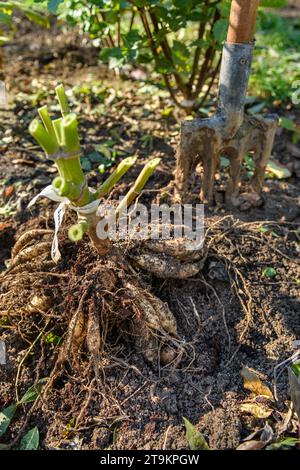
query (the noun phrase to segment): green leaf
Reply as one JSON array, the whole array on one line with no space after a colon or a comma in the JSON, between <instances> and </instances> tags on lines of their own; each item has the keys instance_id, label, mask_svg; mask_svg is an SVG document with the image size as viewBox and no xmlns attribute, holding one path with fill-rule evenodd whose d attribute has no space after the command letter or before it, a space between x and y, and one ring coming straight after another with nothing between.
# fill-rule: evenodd
<instances>
[{"instance_id":1,"label":"green leaf","mask_svg":"<svg viewBox=\"0 0 300 470\"><path fill-rule=\"evenodd\" d=\"M50 344L59 345L61 341L61 337L60 337L52 332L51 330L45 337L45 343Z\"/></svg>"},{"instance_id":2,"label":"green leaf","mask_svg":"<svg viewBox=\"0 0 300 470\"><path fill-rule=\"evenodd\" d=\"M223 1L218 3L217 8L219 11L222 17L229 17L231 2L227 0L228 1Z\"/></svg>"},{"instance_id":3,"label":"green leaf","mask_svg":"<svg viewBox=\"0 0 300 470\"><path fill-rule=\"evenodd\" d=\"M264 277L268 277L272 278L276 276L277 274L277 270L272 267L266 267L265 269L264 267L262 274Z\"/></svg>"},{"instance_id":4,"label":"green leaf","mask_svg":"<svg viewBox=\"0 0 300 470\"><path fill-rule=\"evenodd\" d=\"M89 159L85 157L81 157L80 160L81 166L83 170L88 172L92 170L92 165Z\"/></svg>"},{"instance_id":5,"label":"green leaf","mask_svg":"<svg viewBox=\"0 0 300 470\"><path fill-rule=\"evenodd\" d=\"M34 427L25 434L21 440L19 450L37 450L39 445L39 431L37 427Z\"/></svg>"},{"instance_id":6,"label":"green leaf","mask_svg":"<svg viewBox=\"0 0 300 470\"><path fill-rule=\"evenodd\" d=\"M297 378L299 378L300 376L300 362L296 363L295 363L290 366Z\"/></svg>"},{"instance_id":7,"label":"green leaf","mask_svg":"<svg viewBox=\"0 0 300 470\"><path fill-rule=\"evenodd\" d=\"M49 19L45 16L31 10L27 9L25 10L24 8L24 13L29 20L32 21L40 26L47 28L49 28L50 24Z\"/></svg>"},{"instance_id":8,"label":"green leaf","mask_svg":"<svg viewBox=\"0 0 300 470\"><path fill-rule=\"evenodd\" d=\"M171 107L164 108L160 113L163 118L167 118L171 116L174 110L174 107L173 106L169 106Z\"/></svg>"},{"instance_id":9,"label":"green leaf","mask_svg":"<svg viewBox=\"0 0 300 470\"><path fill-rule=\"evenodd\" d=\"M48 379L47 377L40 379L37 383L28 389L23 396L18 404L22 404L34 402L37 398L41 391L43 386L44 386Z\"/></svg>"},{"instance_id":10,"label":"green leaf","mask_svg":"<svg viewBox=\"0 0 300 470\"><path fill-rule=\"evenodd\" d=\"M104 144L98 144L95 146L97 151L103 155L104 155L106 159L111 160L112 156L112 152L110 148L108 147L111 147L110 143L108 143L112 141L108 141Z\"/></svg>"},{"instance_id":11,"label":"green leaf","mask_svg":"<svg viewBox=\"0 0 300 470\"><path fill-rule=\"evenodd\" d=\"M57 10L59 5L65 1L63 0L48 0L48 9L51 13L56 14Z\"/></svg>"},{"instance_id":12,"label":"green leaf","mask_svg":"<svg viewBox=\"0 0 300 470\"><path fill-rule=\"evenodd\" d=\"M219 19L215 24L213 29L213 33L215 38L218 42L221 42L225 40L228 28L228 20L226 19Z\"/></svg>"},{"instance_id":13,"label":"green leaf","mask_svg":"<svg viewBox=\"0 0 300 470\"><path fill-rule=\"evenodd\" d=\"M143 39L138 29L132 29L132 30L128 32L129 33L123 35L124 42L127 48L128 47L133 47Z\"/></svg>"},{"instance_id":14,"label":"green leaf","mask_svg":"<svg viewBox=\"0 0 300 470\"><path fill-rule=\"evenodd\" d=\"M174 39L172 49L173 55L177 61L181 62L185 64L186 64L187 61L186 60L189 55L189 51L186 45L182 42L175 40Z\"/></svg>"},{"instance_id":15,"label":"green leaf","mask_svg":"<svg viewBox=\"0 0 300 470\"><path fill-rule=\"evenodd\" d=\"M164 56L160 55L161 56L155 57L155 69L158 73L162 74L166 74L171 73L175 70L171 64Z\"/></svg>"},{"instance_id":16,"label":"green leaf","mask_svg":"<svg viewBox=\"0 0 300 470\"><path fill-rule=\"evenodd\" d=\"M291 177L292 175L291 171L286 167L282 165L278 162L270 159L267 165L266 170L266 176L267 178L286 179Z\"/></svg>"},{"instance_id":17,"label":"green leaf","mask_svg":"<svg viewBox=\"0 0 300 470\"><path fill-rule=\"evenodd\" d=\"M0 437L5 433L8 428L13 417L16 411L17 407L16 403L6 408L1 412L0 413Z\"/></svg>"},{"instance_id":18,"label":"green leaf","mask_svg":"<svg viewBox=\"0 0 300 470\"><path fill-rule=\"evenodd\" d=\"M120 47L112 47L110 48L106 48L102 50L99 57L104 62L108 62L110 58L121 59L122 57L122 51Z\"/></svg>"},{"instance_id":19,"label":"green leaf","mask_svg":"<svg viewBox=\"0 0 300 470\"><path fill-rule=\"evenodd\" d=\"M279 237L279 235L273 230L268 226L261 226L259 229L259 230L261 233L265 233L269 234L274 237Z\"/></svg>"},{"instance_id":20,"label":"green leaf","mask_svg":"<svg viewBox=\"0 0 300 470\"><path fill-rule=\"evenodd\" d=\"M6 13L0 12L0 24L4 24L8 26L10 26L12 23L12 19L11 15L10 15Z\"/></svg>"},{"instance_id":21,"label":"green leaf","mask_svg":"<svg viewBox=\"0 0 300 470\"><path fill-rule=\"evenodd\" d=\"M259 113L265 108L266 104L264 101L259 103L258 103L248 108L247 109L248 113L255 114Z\"/></svg>"},{"instance_id":22,"label":"green leaf","mask_svg":"<svg viewBox=\"0 0 300 470\"><path fill-rule=\"evenodd\" d=\"M192 47L206 47L210 45L210 42L208 40L202 39L198 39L194 41L189 45Z\"/></svg>"},{"instance_id":23,"label":"green leaf","mask_svg":"<svg viewBox=\"0 0 300 470\"><path fill-rule=\"evenodd\" d=\"M107 169L111 167L114 161L111 151L107 146L100 144L96 146L97 148L101 153L100 154L97 150L91 153L87 156L90 162L97 163L99 163L98 169L100 173L104 173Z\"/></svg>"},{"instance_id":24,"label":"green leaf","mask_svg":"<svg viewBox=\"0 0 300 470\"><path fill-rule=\"evenodd\" d=\"M0 9L3 10L7 11L12 9L13 7L13 6L11 2L4 1L0 1Z\"/></svg>"},{"instance_id":25,"label":"green leaf","mask_svg":"<svg viewBox=\"0 0 300 470\"><path fill-rule=\"evenodd\" d=\"M158 6L155 6L154 11L159 20L161 20L164 22L168 22L169 18L169 14L168 10L164 7L160 5L156 5Z\"/></svg>"},{"instance_id":26,"label":"green leaf","mask_svg":"<svg viewBox=\"0 0 300 470\"><path fill-rule=\"evenodd\" d=\"M283 8L287 6L287 0L261 0L260 3L260 7L275 8Z\"/></svg>"},{"instance_id":27,"label":"green leaf","mask_svg":"<svg viewBox=\"0 0 300 470\"><path fill-rule=\"evenodd\" d=\"M266 450L284 450L285 448L289 448L294 447L299 443L299 439L290 437L288 437L286 438L281 440L270 445L266 447Z\"/></svg>"},{"instance_id":28,"label":"green leaf","mask_svg":"<svg viewBox=\"0 0 300 470\"><path fill-rule=\"evenodd\" d=\"M281 127L288 130L292 131L297 132L297 128L295 122L291 119L283 117L281 117L279 122L280 126Z\"/></svg>"},{"instance_id":29,"label":"green leaf","mask_svg":"<svg viewBox=\"0 0 300 470\"><path fill-rule=\"evenodd\" d=\"M183 416L183 421L185 426L186 432L186 438L188 442L188 444L191 450L210 450L210 449L202 433L199 432L192 423L191 423L184 417Z\"/></svg>"}]
</instances>

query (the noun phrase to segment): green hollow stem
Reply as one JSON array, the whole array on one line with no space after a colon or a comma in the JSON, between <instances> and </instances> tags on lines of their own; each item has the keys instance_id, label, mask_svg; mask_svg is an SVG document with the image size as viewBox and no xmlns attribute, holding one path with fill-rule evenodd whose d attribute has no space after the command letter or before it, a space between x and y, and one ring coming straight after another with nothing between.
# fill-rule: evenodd
<instances>
[{"instance_id":1,"label":"green hollow stem","mask_svg":"<svg viewBox=\"0 0 300 470\"><path fill-rule=\"evenodd\" d=\"M98 189L96 192L96 198L102 197L106 195L110 192L113 187L136 162L136 157L128 157L120 162L118 166L113 172Z\"/></svg>"},{"instance_id":2,"label":"green hollow stem","mask_svg":"<svg viewBox=\"0 0 300 470\"><path fill-rule=\"evenodd\" d=\"M84 183L85 179L84 173L83 173L78 155L70 159L65 159L63 158L56 160L56 164L59 171L60 176L66 180L80 185Z\"/></svg>"},{"instance_id":3,"label":"green hollow stem","mask_svg":"<svg viewBox=\"0 0 300 470\"><path fill-rule=\"evenodd\" d=\"M62 118L58 118L58 119L52 121L53 126L56 138L56 139L61 146L62 144L62 135L61 126Z\"/></svg>"},{"instance_id":4,"label":"green hollow stem","mask_svg":"<svg viewBox=\"0 0 300 470\"><path fill-rule=\"evenodd\" d=\"M52 186L59 196L67 197L75 206L83 206L95 199L93 195L86 184L86 180L80 164L79 156L71 159L62 159L56 160L56 165L58 169L60 176L54 179Z\"/></svg>"},{"instance_id":5,"label":"green hollow stem","mask_svg":"<svg viewBox=\"0 0 300 470\"><path fill-rule=\"evenodd\" d=\"M160 162L160 158L155 158L146 164L136 180L133 186L122 200L116 209L116 214L118 215L122 213L125 209L129 207L136 197L140 194L147 182L150 177Z\"/></svg>"},{"instance_id":6,"label":"green hollow stem","mask_svg":"<svg viewBox=\"0 0 300 470\"><path fill-rule=\"evenodd\" d=\"M70 154L75 154L71 157L58 159L56 162L60 176L70 185L66 191L63 185L62 187L63 193L59 192L69 199L78 206L82 206L92 201L95 197L90 192L86 184L85 176L82 170L80 162L80 145L78 137L78 123L76 115L73 112L62 118L54 121L54 128L58 136L63 147L63 151ZM55 183L60 185L59 180ZM60 187L57 191L61 191Z\"/></svg>"},{"instance_id":7,"label":"green hollow stem","mask_svg":"<svg viewBox=\"0 0 300 470\"><path fill-rule=\"evenodd\" d=\"M76 200L80 197L82 190L82 185L80 184L75 184L75 183L71 181L67 181L62 177L58 176L60 177L57 177L53 180L52 185L57 194L60 196L69 198L72 201Z\"/></svg>"},{"instance_id":8,"label":"green hollow stem","mask_svg":"<svg viewBox=\"0 0 300 470\"><path fill-rule=\"evenodd\" d=\"M29 131L32 136L42 148L49 157L57 152L59 148L57 141L49 134L43 125L38 119L34 119L31 123L29 127Z\"/></svg>"},{"instance_id":9,"label":"green hollow stem","mask_svg":"<svg viewBox=\"0 0 300 470\"><path fill-rule=\"evenodd\" d=\"M89 227L89 223L84 221L77 223L69 228L68 233L69 239L74 242L76 242L82 240L83 237L86 232L88 231Z\"/></svg>"},{"instance_id":10,"label":"green hollow stem","mask_svg":"<svg viewBox=\"0 0 300 470\"><path fill-rule=\"evenodd\" d=\"M74 113L70 113L62 119L60 125L62 137L62 144L66 152L71 153L75 152L79 152L80 146L78 135L78 124L77 117Z\"/></svg>"},{"instance_id":11,"label":"green hollow stem","mask_svg":"<svg viewBox=\"0 0 300 470\"><path fill-rule=\"evenodd\" d=\"M69 114L69 106L68 102L64 88L62 84L59 84L55 89L58 100L60 105L61 113L63 117Z\"/></svg>"},{"instance_id":12,"label":"green hollow stem","mask_svg":"<svg viewBox=\"0 0 300 470\"><path fill-rule=\"evenodd\" d=\"M47 109L47 108L46 104L45 106L39 108L38 111L40 117L46 129L50 136L54 139L56 139L56 136L53 124Z\"/></svg>"},{"instance_id":13,"label":"green hollow stem","mask_svg":"<svg viewBox=\"0 0 300 470\"><path fill-rule=\"evenodd\" d=\"M70 191L70 183L66 181L63 177L59 176L55 178L52 183L53 188L58 195L61 196L67 197Z\"/></svg>"}]
</instances>

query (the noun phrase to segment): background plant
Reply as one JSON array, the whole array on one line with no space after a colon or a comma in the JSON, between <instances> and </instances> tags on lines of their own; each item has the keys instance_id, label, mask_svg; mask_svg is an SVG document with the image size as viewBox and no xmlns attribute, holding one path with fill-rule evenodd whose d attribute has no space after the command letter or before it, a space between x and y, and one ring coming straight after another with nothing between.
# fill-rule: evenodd
<instances>
[{"instance_id":1,"label":"background plant","mask_svg":"<svg viewBox=\"0 0 300 470\"><path fill-rule=\"evenodd\" d=\"M177 105L188 110L197 109L203 106L217 78L221 60L222 43L226 36L230 4L230 0L86 0L34 0L49 8L50 13L55 13L72 26L79 25L82 31L89 34L90 38L101 48L100 57L102 61L108 63L111 68L119 68L131 64L147 67L161 77L173 100ZM261 0L261 7L281 7L286 5L286 0ZM267 25L266 14L263 26Z\"/></svg>"},{"instance_id":2,"label":"background plant","mask_svg":"<svg viewBox=\"0 0 300 470\"><path fill-rule=\"evenodd\" d=\"M18 15L22 14L30 20L44 27L49 27L49 20L46 16L30 6L32 2L22 1L24 2L6 1L0 1L0 46L9 41L17 30L17 21ZM0 49L0 69L2 68L3 58Z\"/></svg>"},{"instance_id":3,"label":"background plant","mask_svg":"<svg viewBox=\"0 0 300 470\"><path fill-rule=\"evenodd\" d=\"M216 78L220 65L220 56L221 42L224 36L224 20L230 2L217 0L192 0L188 1L176 0L125 0L68 0L64 1L48 2L48 6L51 12L55 12L58 6L59 17L64 19L71 25L80 25L82 31L88 33L101 47L100 58L112 68L121 67L128 63L151 67L153 71L161 77L170 94L177 105L185 108L198 107L204 102Z\"/></svg>"},{"instance_id":4,"label":"background plant","mask_svg":"<svg viewBox=\"0 0 300 470\"><path fill-rule=\"evenodd\" d=\"M251 93L262 98L267 102L272 101L278 102L286 100L291 100L293 82L300 78L299 66L300 54L300 19L296 18L292 21L273 13L261 12L259 20L259 30L256 36L257 44L250 81Z\"/></svg>"},{"instance_id":5,"label":"background plant","mask_svg":"<svg viewBox=\"0 0 300 470\"><path fill-rule=\"evenodd\" d=\"M17 30L17 21L18 15L22 14L30 20L44 27L49 27L49 18L36 9L36 5L33 9L31 5L33 2L24 0L19 2L17 1L0 1L0 45L8 41Z\"/></svg>"},{"instance_id":6,"label":"background plant","mask_svg":"<svg viewBox=\"0 0 300 470\"><path fill-rule=\"evenodd\" d=\"M17 411L20 407L30 403L34 403L38 398L43 387L47 381L47 378L42 378L34 385L29 388L21 398L14 403L4 409L0 411L0 439L7 432L9 427L11 423L14 418ZM37 427L34 427L27 432L22 438L17 449L20 450L37 450L39 443L39 431ZM0 450L4 450L8 447L6 444L0 443Z\"/></svg>"}]
</instances>

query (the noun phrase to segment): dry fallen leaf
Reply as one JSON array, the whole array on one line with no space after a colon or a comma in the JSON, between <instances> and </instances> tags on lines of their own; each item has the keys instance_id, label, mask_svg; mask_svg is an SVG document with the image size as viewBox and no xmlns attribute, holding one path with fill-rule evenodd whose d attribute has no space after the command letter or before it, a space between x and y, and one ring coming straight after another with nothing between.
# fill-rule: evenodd
<instances>
[{"instance_id":1,"label":"dry fallen leaf","mask_svg":"<svg viewBox=\"0 0 300 470\"><path fill-rule=\"evenodd\" d=\"M243 377L244 381L244 388L253 392L255 396L264 396L272 400L273 400L273 395L270 389L265 385L262 382L255 371L254 370L247 367L243 367L241 371L241 376Z\"/></svg>"},{"instance_id":2,"label":"dry fallen leaf","mask_svg":"<svg viewBox=\"0 0 300 470\"><path fill-rule=\"evenodd\" d=\"M8 199L13 195L14 191L14 189L15 189L13 185L12 185L5 187L4 195L6 199Z\"/></svg>"},{"instance_id":3,"label":"dry fallen leaf","mask_svg":"<svg viewBox=\"0 0 300 470\"><path fill-rule=\"evenodd\" d=\"M1 222L0 225L0 232L5 230L6 229L11 227L11 224L9 223Z\"/></svg>"},{"instance_id":4,"label":"dry fallen leaf","mask_svg":"<svg viewBox=\"0 0 300 470\"><path fill-rule=\"evenodd\" d=\"M262 432L261 435L260 439L267 444L267 443L271 442L274 436L274 432L271 426L269 425L268 421L266 421Z\"/></svg>"},{"instance_id":5,"label":"dry fallen leaf","mask_svg":"<svg viewBox=\"0 0 300 470\"><path fill-rule=\"evenodd\" d=\"M265 419L269 417L272 414L273 410L269 408L266 408L261 405L254 403L243 403L240 407L241 411L249 413L255 417L261 419Z\"/></svg>"},{"instance_id":6,"label":"dry fallen leaf","mask_svg":"<svg viewBox=\"0 0 300 470\"><path fill-rule=\"evenodd\" d=\"M289 366L288 372L290 387L291 399L293 404L294 410L297 415L299 420L300 420L300 376L297 376L294 370L290 367Z\"/></svg>"},{"instance_id":7,"label":"dry fallen leaf","mask_svg":"<svg viewBox=\"0 0 300 470\"><path fill-rule=\"evenodd\" d=\"M248 441L241 444L235 449L238 450L247 451L254 450L260 450L266 445L265 443L261 441L251 440L252 441Z\"/></svg>"}]
</instances>

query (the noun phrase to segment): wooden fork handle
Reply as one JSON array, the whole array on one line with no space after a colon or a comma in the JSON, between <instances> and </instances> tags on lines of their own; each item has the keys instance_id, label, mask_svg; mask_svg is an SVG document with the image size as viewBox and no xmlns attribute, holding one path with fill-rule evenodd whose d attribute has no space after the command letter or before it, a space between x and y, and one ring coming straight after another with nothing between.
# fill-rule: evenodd
<instances>
[{"instance_id":1,"label":"wooden fork handle","mask_svg":"<svg viewBox=\"0 0 300 470\"><path fill-rule=\"evenodd\" d=\"M259 0L232 0L227 39L227 42L235 44L238 43L249 43L253 42L255 29L257 12L259 4Z\"/></svg>"}]
</instances>

